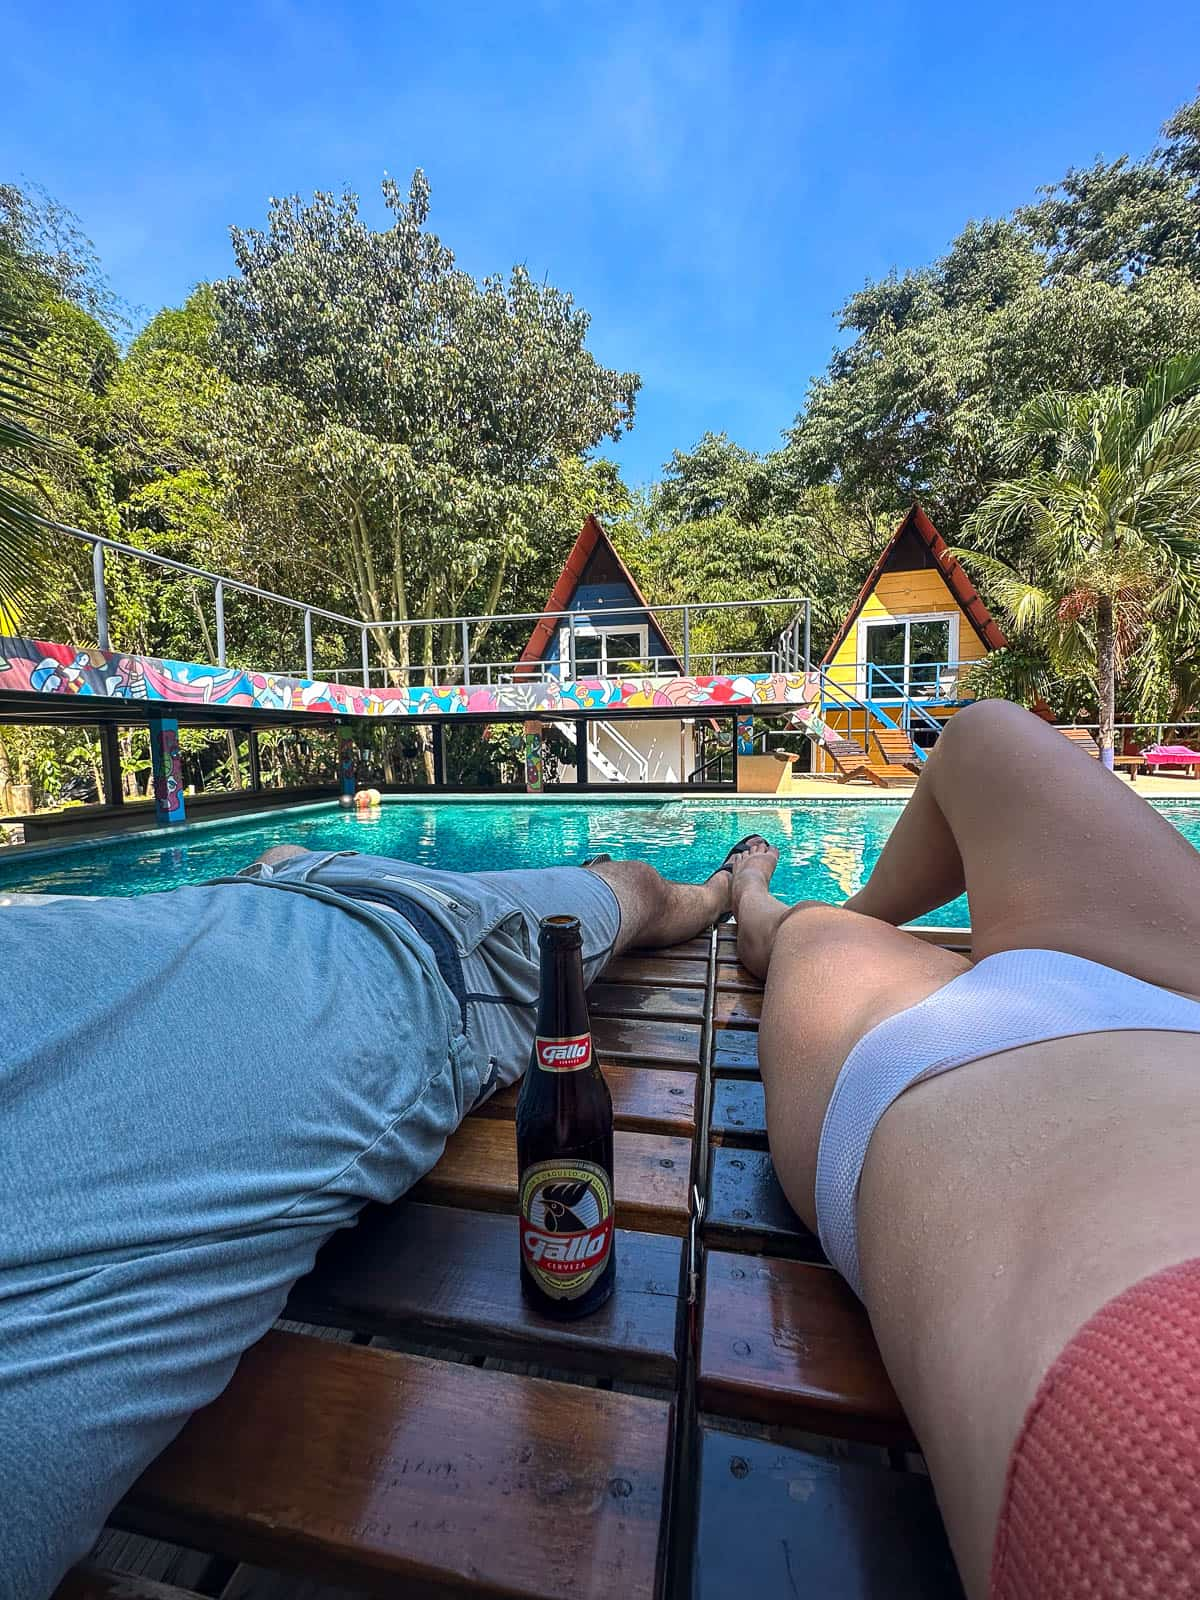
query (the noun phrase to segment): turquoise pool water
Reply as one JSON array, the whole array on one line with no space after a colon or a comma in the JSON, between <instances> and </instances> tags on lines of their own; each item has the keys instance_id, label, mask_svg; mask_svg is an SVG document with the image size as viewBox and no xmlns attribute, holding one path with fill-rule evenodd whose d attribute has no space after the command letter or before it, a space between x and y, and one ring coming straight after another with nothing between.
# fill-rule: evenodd
<instances>
[{"instance_id":1,"label":"turquoise pool water","mask_svg":"<svg viewBox=\"0 0 1200 1600\"><path fill-rule=\"evenodd\" d=\"M737 838L758 830L781 847L781 863L774 882L783 899L818 898L838 903L861 886L902 808L898 802L783 803L713 800L649 801L621 803L489 801L385 804L376 817L362 820L331 805L195 828L180 839L132 838L0 862L0 890L136 896L235 872L271 844L293 842L315 850L357 850L455 870L507 869L577 862L600 852L646 859L668 875L697 882L714 869ZM1200 803L1161 807L1165 816L1200 849ZM929 920L966 922L965 902Z\"/></svg>"}]
</instances>

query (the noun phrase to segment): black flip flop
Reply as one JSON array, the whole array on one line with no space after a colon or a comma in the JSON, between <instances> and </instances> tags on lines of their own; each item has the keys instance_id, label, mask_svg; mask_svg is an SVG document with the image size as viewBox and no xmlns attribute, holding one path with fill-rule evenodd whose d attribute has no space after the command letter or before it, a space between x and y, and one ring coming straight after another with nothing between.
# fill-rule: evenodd
<instances>
[{"instance_id":1,"label":"black flip flop","mask_svg":"<svg viewBox=\"0 0 1200 1600\"><path fill-rule=\"evenodd\" d=\"M748 853L751 845L759 841L769 846L771 842L759 833L753 833L740 839L728 852L724 861L710 876L715 876L717 872L725 871L732 874L731 858L735 856Z\"/></svg>"},{"instance_id":2,"label":"black flip flop","mask_svg":"<svg viewBox=\"0 0 1200 1600\"><path fill-rule=\"evenodd\" d=\"M735 856L748 853L750 845L759 841L769 846L771 842L759 833L752 833L737 842L728 852L724 862L711 874L710 878L716 876L720 872L728 872L732 875L731 859ZM733 911L728 911L717 919L717 925L723 925L733 920Z\"/></svg>"}]
</instances>

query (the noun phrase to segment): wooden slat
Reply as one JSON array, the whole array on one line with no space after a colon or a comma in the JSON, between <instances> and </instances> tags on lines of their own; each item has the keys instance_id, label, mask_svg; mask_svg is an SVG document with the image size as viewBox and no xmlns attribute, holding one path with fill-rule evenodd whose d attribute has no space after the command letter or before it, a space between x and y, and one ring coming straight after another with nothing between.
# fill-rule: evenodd
<instances>
[{"instance_id":1,"label":"wooden slat","mask_svg":"<svg viewBox=\"0 0 1200 1600\"><path fill-rule=\"evenodd\" d=\"M604 970L603 980L610 983L649 983L703 988L707 980L708 961L701 956L689 957L677 956L673 950L662 954L634 956L626 955L613 958Z\"/></svg>"},{"instance_id":2,"label":"wooden slat","mask_svg":"<svg viewBox=\"0 0 1200 1600\"><path fill-rule=\"evenodd\" d=\"M705 1216L705 1240L711 1245L732 1250L761 1251L807 1260L823 1260L818 1241L793 1212L779 1184L768 1152L714 1145L711 1154L708 1198Z\"/></svg>"},{"instance_id":3,"label":"wooden slat","mask_svg":"<svg viewBox=\"0 0 1200 1600\"><path fill-rule=\"evenodd\" d=\"M54 1593L53 1600L197 1600L194 1592L127 1573L106 1570L91 1564L84 1564L71 1570Z\"/></svg>"},{"instance_id":4,"label":"wooden slat","mask_svg":"<svg viewBox=\"0 0 1200 1600\"><path fill-rule=\"evenodd\" d=\"M698 1380L701 1408L716 1414L893 1445L910 1441L911 1433L882 1361L865 1309L836 1272L826 1266L710 1250L706 1256Z\"/></svg>"},{"instance_id":5,"label":"wooden slat","mask_svg":"<svg viewBox=\"0 0 1200 1600\"><path fill-rule=\"evenodd\" d=\"M644 958L657 958L666 955L673 957L686 957L706 959L709 953L710 943L708 935L702 935L692 939L683 941L665 950L661 947L647 948L634 948L624 953L631 957Z\"/></svg>"},{"instance_id":6,"label":"wooden slat","mask_svg":"<svg viewBox=\"0 0 1200 1600\"><path fill-rule=\"evenodd\" d=\"M761 981L738 961L722 960L717 963L716 971L717 989L758 993L764 988Z\"/></svg>"},{"instance_id":7,"label":"wooden slat","mask_svg":"<svg viewBox=\"0 0 1200 1600\"><path fill-rule=\"evenodd\" d=\"M970 956L972 948L972 934L970 928L943 926L916 926L908 925L902 930L913 936L946 949Z\"/></svg>"},{"instance_id":8,"label":"wooden slat","mask_svg":"<svg viewBox=\"0 0 1200 1600\"><path fill-rule=\"evenodd\" d=\"M714 1006L714 1023L719 1028L757 1028L761 1019L763 996L761 990L753 992L732 992L718 989Z\"/></svg>"},{"instance_id":9,"label":"wooden slat","mask_svg":"<svg viewBox=\"0 0 1200 1600\"><path fill-rule=\"evenodd\" d=\"M592 1029L595 1048L602 1058L674 1067L697 1072L700 1062L701 1028L698 1024L620 1018L592 1014Z\"/></svg>"},{"instance_id":10,"label":"wooden slat","mask_svg":"<svg viewBox=\"0 0 1200 1600\"><path fill-rule=\"evenodd\" d=\"M671 1383L675 1370L682 1246L676 1238L617 1229L617 1286L604 1308L578 1321L551 1321L530 1310L519 1288L517 1225L511 1217L401 1201L397 1206L376 1208L353 1229L341 1231L322 1249L313 1272L295 1286L285 1314L298 1320L449 1346L461 1350L643 1382Z\"/></svg>"},{"instance_id":11,"label":"wooden slat","mask_svg":"<svg viewBox=\"0 0 1200 1600\"><path fill-rule=\"evenodd\" d=\"M702 989L641 984L626 984L601 981L592 985L588 992L588 1005L591 1016L642 1018L669 1021L700 1022L704 1014L704 994Z\"/></svg>"},{"instance_id":12,"label":"wooden slat","mask_svg":"<svg viewBox=\"0 0 1200 1600\"><path fill-rule=\"evenodd\" d=\"M714 1047L713 1062L714 1071L719 1075L758 1076L758 1039L756 1030L730 1029L721 1029L715 1032L713 1043Z\"/></svg>"},{"instance_id":13,"label":"wooden slat","mask_svg":"<svg viewBox=\"0 0 1200 1600\"><path fill-rule=\"evenodd\" d=\"M695 1121L696 1079L694 1075L676 1071L601 1062L602 1069L613 1098L614 1120L617 1129L691 1136ZM477 1115L507 1119L514 1117L521 1086L519 1082L496 1093L479 1108Z\"/></svg>"},{"instance_id":14,"label":"wooden slat","mask_svg":"<svg viewBox=\"0 0 1200 1600\"><path fill-rule=\"evenodd\" d=\"M699 1505L692 1594L696 1600L729 1600L730 1595L765 1600L950 1600L961 1600L962 1592L928 1477L824 1457L703 1425L701 1429Z\"/></svg>"},{"instance_id":15,"label":"wooden slat","mask_svg":"<svg viewBox=\"0 0 1200 1600\"><path fill-rule=\"evenodd\" d=\"M712 1138L718 1143L766 1149L767 1137L764 1087L759 1079L745 1078L719 1078L714 1081L711 1123Z\"/></svg>"},{"instance_id":16,"label":"wooden slat","mask_svg":"<svg viewBox=\"0 0 1200 1600\"><path fill-rule=\"evenodd\" d=\"M231 1556L392 1595L519 1595L541 1600L654 1595L670 1425L669 1405L655 1400L273 1332L245 1355L227 1392L195 1417L131 1490L119 1514L130 1525Z\"/></svg>"},{"instance_id":17,"label":"wooden slat","mask_svg":"<svg viewBox=\"0 0 1200 1600\"><path fill-rule=\"evenodd\" d=\"M619 1131L614 1136L614 1154L617 1221L622 1227L683 1236L688 1225L691 1143L688 1139ZM513 1213L516 1205L516 1136L513 1122L470 1117L451 1138L439 1163L411 1192L414 1199L496 1212Z\"/></svg>"}]
</instances>

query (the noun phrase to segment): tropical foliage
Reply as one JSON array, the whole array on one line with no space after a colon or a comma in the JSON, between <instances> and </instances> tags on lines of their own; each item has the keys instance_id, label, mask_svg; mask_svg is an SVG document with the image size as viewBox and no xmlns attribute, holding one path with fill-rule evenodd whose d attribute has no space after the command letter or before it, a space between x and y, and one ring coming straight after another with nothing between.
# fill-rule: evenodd
<instances>
[{"instance_id":1,"label":"tropical foliage","mask_svg":"<svg viewBox=\"0 0 1200 1600\"><path fill-rule=\"evenodd\" d=\"M1155 151L1071 171L1009 217L971 222L938 262L867 285L840 309L843 340L775 450L760 455L715 432L672 454L657 484L630 488L600 452L634 423L639 380L591 354L588 317L566 292L520 269L475 280L431 227L431 194L420 171L406 189L384 183L385 226L369 226L353 193L272 200L262 226L233 229L234 272L158 313L132 338L88 244L66 212L35 190L0 185L0 602L20 606L20 629L86 644L96 633L87 547L45 533L55 520L372 620L540 607L587 511L600 515L646 590L659 602L812 595L814 648L827 643L895 519L918 496L1011 627L1011 648L989 660L978 682L1073 717L1169 720L1200 709L1194 546L1188 528L1194 397L1179 359L1200 348L1200 98L1172 116ZM216 653L211 588L179 574L114 557L107 565L111 635L127 647L187 657ZM9 775L50 801L95 771L85 740L38 730L0 730L0 812ZM228 659L269 668L300 658L299 618L227 595ZM692 650L753 660L787 616L739 606L696 624ZM384 660L393 674L427 675L454 647L438 629L390 635ZM242 782L245 760L224 735L194 733L189 754L198 781ZM358 642L335 625L318 621L313 647L319 672L350 667ZM505 660L523 643L517 629L488 636L488 653ZM291 773L316 758L284 743L268 753ZM134 735L124 741L128 785L146 782ZM378 756L398 771L429 757L399 746ZM1149 393L1162 396L1154 421L1143 418ZM50 556L33 581L36 548Z\"/></svg>"},{"instance_id":2,"label":"tropical foliage","mask_svg":"<svg viewBox=\"0 0 1200 1600\"><path fill-rule=\"evenodd\" d=\"M1033 640L1062 679L1086 674L1096 685L1102 751L1111 766L1117 671L1133 676L1141 700L1165 718L1181 715L1200 678L1200 354L1170 360L1139 386L1110 386L1080 396L1053 391L1027 402L1013 421L1000 455L1006 476L993 484L963 530L974 570L986 575L1018 638ZM1016 548L1019 554L1008 562L992 552Z\"/></svg>"}]
</instances>

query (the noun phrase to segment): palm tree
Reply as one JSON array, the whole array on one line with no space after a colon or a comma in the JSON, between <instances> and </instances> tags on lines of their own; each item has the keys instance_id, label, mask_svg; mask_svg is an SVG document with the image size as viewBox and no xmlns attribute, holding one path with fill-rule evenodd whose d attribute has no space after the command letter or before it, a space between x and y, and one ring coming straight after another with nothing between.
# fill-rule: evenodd
<instances>
[{"instance_id":1,"label":"palm tree","mask_svg":"<svg viewBox=\"0 0 1200 1600\"><path fill-rule=\"evenodd\" d=\"M1065 678L1084 672L1096 683L1103 760L1112 767L1117 673L1149 630L1193 641L1200 618L1200 353L1170 360L1138 386L1114 385L1084 395L1048 393L1028 401L1013 421L1002 464L1010 474L994 485L964 526L965 554L984 575L1018 632L1039 639L1054 669ZM994 554L998 545L1011 545L1020 538L1020 557L1008 562Z\"/></svg>"}]
</instances>

